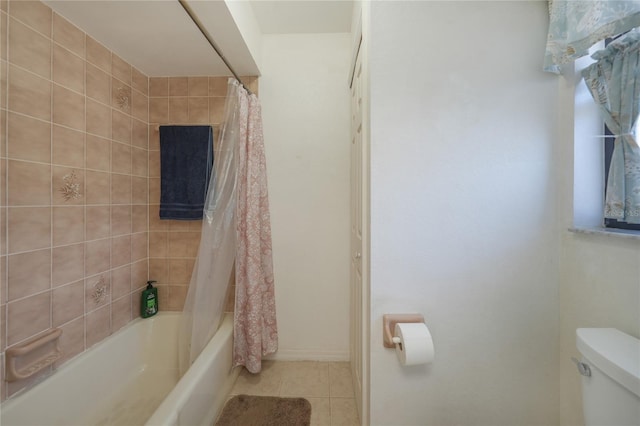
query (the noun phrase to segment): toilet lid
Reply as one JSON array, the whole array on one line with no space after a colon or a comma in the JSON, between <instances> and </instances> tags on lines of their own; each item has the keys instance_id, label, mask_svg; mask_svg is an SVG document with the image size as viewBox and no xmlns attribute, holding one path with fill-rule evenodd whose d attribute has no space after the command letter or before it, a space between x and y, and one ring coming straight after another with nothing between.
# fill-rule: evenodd
<instances>
[{"instance_id":1,"label":"toilet lid","mask_svg":"<svg viewBox=\"0 0 640 426\"><path fill-rule=\"evenodd\" d=\"M624 333L614 328L578 328L576 332L577 348L587 361L617 382L635 394L640 397L640 340Z\"/></svg>"}]
</instances>

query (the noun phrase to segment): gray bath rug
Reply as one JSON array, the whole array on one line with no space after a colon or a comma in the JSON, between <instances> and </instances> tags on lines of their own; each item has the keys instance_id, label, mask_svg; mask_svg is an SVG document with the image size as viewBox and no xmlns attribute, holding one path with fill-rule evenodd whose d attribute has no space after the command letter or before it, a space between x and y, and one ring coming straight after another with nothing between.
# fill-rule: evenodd
<instances>
[{"instance_id":1,"label":"gray bath rug","mask_svg":"<svg viewBox=\"0 0 640 426\"><path fill-rule=\"evenodd\" d=\"M214 426L310 426L311 406L308 400L301 398L285 398L264 396L236 395L226 403L220 416Z\"/></svg>"}]
</instances>

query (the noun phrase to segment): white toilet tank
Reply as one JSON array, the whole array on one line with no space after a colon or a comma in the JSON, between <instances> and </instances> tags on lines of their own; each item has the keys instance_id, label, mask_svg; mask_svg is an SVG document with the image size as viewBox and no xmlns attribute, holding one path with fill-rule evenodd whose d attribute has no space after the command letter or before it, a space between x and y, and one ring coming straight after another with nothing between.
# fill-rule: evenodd
<instances>
[{"instance_id":1,"label":"white toilet tank","mask_svg":"<svg viewBox=\"0 0 640 426\"><path fill-rule=\"evenodd\" d=\"M582 355L582 362L589 367L591 375L582 377L583 408L586 426L640 425L640 340L626 334L614 328L581 328L576 330L577 342L577 348Z\"/></svg>"}]
</instances>

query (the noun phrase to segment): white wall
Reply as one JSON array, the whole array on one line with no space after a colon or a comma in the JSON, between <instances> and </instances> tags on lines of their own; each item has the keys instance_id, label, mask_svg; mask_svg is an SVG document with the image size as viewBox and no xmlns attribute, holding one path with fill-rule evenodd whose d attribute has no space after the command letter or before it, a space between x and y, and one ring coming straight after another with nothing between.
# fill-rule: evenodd
<instances>
[{"instance_id":1,"label":"white wall","mask_svg":"<svg viewBox=\"0 0 640 426\"><path fill-rule=\"evenodd\" d=\"M602 222L602 196L603 186L602 139L596 136L602 134L601 118L594 103L581 80L568 69L564 76L558 79L560 100L559 139L560 178L558 184L559 213L558 218L561 241L560 264L560 379L561 425L583 425L581 389L581 378L570 358L580 357L575 340L575 329L582 327L613 327L640 338L640 241L611 236L574 234L566 230L573 226L587 226ZM576 74L589 63L589 58L576 62Z\"/></svg>"},{"instance_id":2,"label":"white wall","mask_svg":"<svg viewBox=\"0 0 640 426\"><path fill-rule=\"evenodd\" d=\"M262 102L271 209L277 312L280 346L276 359L308 359L349 360L349 180L350 131L349 92L347 82L350 54L350 34L264 35L262 76L260 80L260 97Z\"/></svg>"},{"instance_id":3,"label":"white wall","mask_svg":"<svg viewBox=\"0 0 640 426\"><path fill-rule=\"evenodd\" d=\"M557 77L541 72L548 17L545 2L429 2L372 2L370 43L371 137L371 287L372 310L371 363L371 423L377 425L550 425L558 423L558 246L556 227L555 148L557 105ZM423 312L436 344L436 361L429 367L400 368L393 350L382 348L381 315L396 312Z\"/></svg>"}]
</instances>

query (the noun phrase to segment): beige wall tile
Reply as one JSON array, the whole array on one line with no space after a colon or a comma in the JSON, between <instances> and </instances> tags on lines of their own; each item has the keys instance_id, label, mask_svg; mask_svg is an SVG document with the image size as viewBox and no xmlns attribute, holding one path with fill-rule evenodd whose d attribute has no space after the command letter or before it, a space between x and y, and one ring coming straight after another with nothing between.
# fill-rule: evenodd
<instances>
[{"instance_id":1,"label":"beige wall tile","mask_svg":"<svg viewBox=\"0 0 640 426\"><path fill-rule=\"evenodd\" d=\"M149 159L149 171L148 177L159 178L161 177L160 170L161 172L161 158L160 151L149 151L148 157Z\"/></svg>"},{"instance_id":2,"label":"beige wall tile","mask_svg":"<svg viewBox=\"0 0 640 426\"><path fill-rule=\"evenodd\" d=\"M4 303L0 305L0 330L2 330L2 333L0 333L0 349L3 353L7 345L6 344L6 303Z\"/></svg>"},{"instance_id":3,"label":"beige wall tile","mask_svg":"<svg viewBox=\"0 0 640 426\"><path fill-rule=\"evenodd\" d=\"M148 191L146 179L148 175L148 151L145 149L132 148L132 174L135 176L141 176L145 177L144 187L145 193L144 199L146 200Z\"/></svg>"},{"instance_id":4,"label":"beige wall tile","mask_svg":"<svg viewBox=\"0 0 640 426\"><path fill-rule=\"evenodd\" d=\"M9 66L8 97L8 106L9 110L27 115L48 121L51 121L51 94L52 90L50 81L36 76L12 65Z\"/></svg>"},{"instance_id":5,"label":"beige wall tile","mask_svg":"<svg viewBox=\"0 0 640 426\"><path fill-rule=\"evenodd\" d=\"M112 204L131 204L131 176L125 175L119 175L116 174L112 175L111 190L111 200Z\"/></svg>"},{"instance_id":6,"label":"beige wall tile","mask_svg":"<svg viewBox=\"0 0 640 426\"><path fill-rule=\"evenodd\" d=\"M146 286L146 282L148 279L148 261L146 258L145 260L139 261L132 264L132 276L131 291L140 291ZM139 293L138 296L139 299Z\"/></svg>"},{"instance_id":7,"label":"beige wall tile","mask_svg":"<svg viewBox=\"0 0 640 426\"><path fill-rule=\"evenodd\" d=\"M168 285L169 281L168 263L165 258L159 259L150 258L149 261L149 279L154 280L159 284L164 285Z\"/></svg>"},{"instance_id":8,"label":"beige wall tile","mask_svg":"<svg viewBox=\"0 0 640 426\"><path fill-rule=\"evenodd\" d=\"M149 78L145 74L138 70L134 67L132 67L132 80L131 84L133 88L137 90L146 96L150 95L149 94Z\"/></svg>"},{"instance_id":9,"label":"beige wall tile","mask_svg":"<svg viewBox=\"0 0 640 426\"><path fill-rule=\"evenodd\" d=\"M120 112L113 108L112 115L112 138L117 141L129 144L131 143L131 132L132 128L131 117L128 115Z\"/></svg>"},{"instance_id":10,"label":"beige wall tile","mask_svg":"<svg viewBox=\"0 0 640 426\"><path fill-rule=\"evenodd\" d=\"M85 66L86 82L86 95L105 104L110 104L111 98L111 79L108 74L96 66L87 61Z\"/></svg>"},{"instance_id":11,"label":"beige wall tile","mask_svg":"<svg viewBox=\"0 0 640 426\"><path fill-rule=\"evenodd\" d=\"M136 233L139 232L147 232L147 212L148 208L146 204L142 205L132 205L132 232Z\"/></svg>"},{"instance_id":12,"label":"beige wall tile","mask_svg":"<svg viewBox=\"0 0 640 426\"><path fill-rule=\"evenodd\" d=\"M168 285L169 293L169 299L168 310L173 311L182 311L183 309L188 287L184 286L176 286Z\"/></svg>"},{"instance_id":13,"label":"beige wall tile","mask_svg":"<svg viewBox=\"0 0 640 426\"><path fill-rule=\"evenodd\" d=\"M81 169L76 169L65 167L52 166L52 201L54 205L66 206L75 205L84 205L86 200L85 171Z\"/></svg>"},{"instance_id":14,"label":"beige wall tile","mask_svg":"<svg viewBox=\"0 0 640 426\"><path fill-rule=\"evenodd\" d=\"M101 44L94 39L87 35L85 35L86 49L86 60L104 71L109 74L111 74L111 52Z\"/></svg>"},{"instance_id":15,"label":"beige wall tile","mask_svg":"<svg viewBox=\"0 0 640 426\"><path fill-rule=\"evenodd\" d=\"M111 207L111 235L114 236L126 234L131 234L131 206L127 205L115 205Z\"/></svg>"},{"instance_id":16,"label":"beige wall tile","mask_svg":"<svg viewBox=\"0 0 640 426\"><path fill-rule=\"evenodd\" d=\"M200 234L195 232L168 232L168 251L172 257L195 257L197 254L200 236Z\"/></svg>"},{"instance_id":17,"label":"beige wall tile","mask_svg":"<svg viewBox=\"0 0 640 426\"><path fill-rule=\"evenodd\" d=\"M110 235L110 207L105 205L106 206L86 206L86 216L87 220L86 227L86 238L88 241L109 237Z\"/></svg>"},{"instance_id":18,"label":"beige wall tile","mask_svg":"<svg viewBox=\"0 0 640 426\"><path fill-rule=\"evenodd\" d=\"M47 164L34 163L15 160L10 160L7 162L8 174L8 206L45 206L51 204L50 190L51 182L51 167Z\"/></svg>"},{"instance_id":19,"label":"beige wall tile","mask_svg":"<svg viewBox=\"0 0 640 426\"><path fill-rule=\"evenodd\" d=\"M228 77L209 77L209 91L208 95L212 97L226 97L228 84Z\"/></svg>"},{"instance_id":20,"label":"beige wall tile","mask_svg":"<svg viewBox=\"0 0 640 426\"><path fill-rule=\"evenodd\" d=\"M169 271L169 285L189 285L194 264L195 259L172 259L168 259Z\"/></svg>"},{"instance_id":21,"label":"beige wall tile","mask_svg":"<svg viewBox=\"0 0 640 426\"><path fill-rule=\"evenodd\" d=\"M86 347L88 348L101 341L111 334L110 319L110 304L90 313L85 316L86 326Z\"/></svg>"},{"instance_id":22,"label":"beige wall tile","mask_svg":"<svg viewBox=\"0 0 640 426\"><path fill-rule=\"evenodd\" d=\"M188 96L188 77L169 77L169 96Z\"/></svg>"},{"instance_id":23,"label":"beige wall tile","mask_svg":"<svg viewBox=\"0 0 640 426\"><path fill-rule=\"evenodd\" d=\"M158 98L149 98L149 123L156 123L165 124L169 122L169 98L165 97Z\"/></svg>"},{"instance_id":24,"label":"beige wall tile","mask_svg":"<svg viewBox=\"0 0 640 426\"><path fill-rule=\"evenodd\" d=\"M112 75L116 78L128 85L131 85L132 78L131 80L132 69L131 65L115 54L112 54Z\"/></svg>"},{"instance_id":25,"label":"beige wall tile","mask_svg":"<svg viewBox=\"0 0 640 426\"><path fill-rule=\"evenodd\" d=\"M52 12L50 8L40 1L11 1L11 15L48 37L51 37L52 29Z\"/></svg>"},{"instance_id":26,"label":"beige wall tile","mask_svg":"<svg viewBox=\"0 0 640 426\"><path fill-rule=\"evenodd\" d=\"M8 60L7 44L8 46L8 34L7 30L8 26L8 16L5 12L0 12L0 59L4 61ZM1 1L5 0L0 0Z\"/></svg>"},{"instance_id":27,"label":"beige wall tile","mask_svg":"<svg viewBox=\"0 0 640 426\"><path fill-rule=\"evenodd\" d=\"M132 119L132 145L144 149L148 149L148 125L144 122L140 121L136 119Z\"/></svg>"},{"instance_id":28,"label":"beige wall tile","mask_svg":"<svg viewBox=\"0 0 640 426\"><path fill-rule=\"evenodd\" d=\"M132 204L142 204L146 205L148 200L148 192L147 183L148 179L141 177L132 177Z\"/></svg>"},{"instance_id":29,"label":"beige wall tile","mask_svg":"<svg viewBox=\"0 0 640 426\"><path fill-rule=\"evenodd\" d=\"M133 91L131 101L131 112L134 117L147 122L148 120L148 116L149 102L148 97L136 91Z\"/></svg>"},{"instance_id":30,"label":"beige wall tile","mask_svg":"<svg viewBox=\"0 0 640 426\"><path fill-rule=\"evenodd\" d=\"M131 313L132 299L130 294L129 294L117 300L112 303L111 309L112 319L111 317L112 324L112 328L114 332L119 329L123 327L131 321Z\"/></svg>"},{"instance_id":31,"label":"beige wall tile","mask_svg":"<svg viewBox=\"0 0 640 426\"><path fill-rule=\"evenodd\" d=\"M61 86L53 84L53 109L52 114L54 123L64 125L79 130L85 131L85 97Z\"/></svg>"},{"instance_id":32,"label":"beige wall tile","mask_svg":"<svg viewBox=\"0 0 640 426\"><path fill-rule=\"evenodd\" d=\"M136 261L146 259L148 256L147 246L148 238L148 233L138 233L131 236L131 255L132 261Z\"/></svg>"},{"instance_id":33,"label":"beige wall tile","mask_svg":"<svg viewBox=\"0 0 640 426\"><path fill-rule=\"evenodd\" d=\"M57 327L70 321L81 317L84 313L84 302L85 298L84 291L84 281L81 280L73 283L56 288L52 292L52 306L53 326Z\"/></svg>"},{"instance_id":34,"label":"beige wall tile","mask_svg":"<svg viewBox=\"0 0 640 426\"><path fill-rule=\"evenodd\" d=\"M205 97L209 96L208 83L209 77L188 77L188 96L201 96Z\"/></svg>"},{"instance_id":35,"label":"beige wall tile","mask_svg":"<svg viewBox=\"0 0 640 426\"><path fill-rule=\"evenodd\" d=\"M46 248L50 246L51 236L51 207L9 207L8 212L8 253L14 253L24 251Z\"/></svg>"},{"instance_id":36,"label":"beige wall tile","mask_svg":"<svg viewBox=\"0 0 640 426\"><path fill-rule=\"evenodd\" d=\"M85 162L85 133L56 125L54 124L52 140L53 154L52 159L54 164L59 165L63 165L75 168L84 168Z\"/></svg>"},{"instance_id":37,"label":"beige wall tile","mask_svg":"<svg viewBox=\"0 0 640 426\"><path fill-rule=\"evenodd\" d=\"M15 19L9 19L9 35L8 42L9 44L8 57L9 62L19 66L39 75L40 76L49 79L51 75L51 40Z\"/></svg>"},{"instance_id":38,"label":"beige wall tile","mask_svg":"<svg viewBox=\"0 0 640 426\"><path fill-rule=\"evenodd\" d=\"M209 122L212 124L221 124L224 120L224 110L225 98L215 97L209 97Z\"/></svg>"},{"instance_id":39,"label":"beige wall tile","mask_svg":"<svg viewBox=\"0 0 640 426\"><path fill-rule=\"evenodd\" d=\"M131 146L123 143L112 142L111 147L111 169L112 173L131 174L132 166L132 159Z\"/></svg>"},{"instance_id":40,"label":"beige wall tile","mask_svg":"<svg viewBox=\"0 0 640 426\"><path fill-rule=\"evenodd\" d=\"M188 119L189 123L194 124L205 124L209 123L209 119L208 98L204 97L197 97L195 98L189 98L188 103Z\"/></svg>"},{"instance_id":41,"label":"beige wall tile","mask_svg":"<svg viewBox=\"0 0 640 426\"><path fill-rule=\"evenodd\" d=\"M159 140L159 126L155 125L150 125L149 128L149 150L158 150L160 149Z\"/></svg>"},{"instance_id":42,"label":"beige wall tile","mask_svg":"<svg viewBox=\"0 0 640 426\"><path fill-rule=\"evenodd\" d=\"M95 170L108 171L110 170L111 153L111 140L88 134L86 136L86 168Z\"/></svg>"},{"instance_id":43,"label":"beige wall tile","mask_svg":"<svg viewBox=\"0 0 640 426\"><path fill-rule=\"evenodd\" d=\"M53 245L57 246L76 243L84 241L84 207L53 207L52 211L53 235Z\"/></svg>"},{"instance_id":44,"label":"beige wall tile","mask_svg":"<svg viewBox=\"0 0 640 426\"><path fill-rule=\"evenodd\" d=\"M154 204L149 206L149 230L160 231L167 231L169 226L168 221L166 220L161 220L159 217L159 205Z\"/></svg>"},{"instance_id":45,"label":"beige wall tile","mask_svg":"<svg viewBox=\"0 0 640 426\"><path fill-rule=\"evenodd\" d=\"M110 252L111 246L109 237L105 239L85 242L85 276L90 276L104 272L110 269Z\"/></svg>"},{"instance_id":46,"label":"beige wall tile","mask_svg":"<svg viewBox=\"0 0 640 426\"><path fill-rule=\"evenodd\" d=\"M247 88L253 93L257 95L259 92L259 81L258 77L253 76L249 77L244 76L246 77L242 77L242 79Z\"/></svg>"},{"instance_id":47,"label":"beige wall tile","mask_svg":"<svg viewBox=\"0 0 640 426\"><path fill-rule=\"evenodd\" d=\"M131 263L131 235L123 235L125 236L115 237L111 239L112 255L112 266L116 267Z\"/></svg>"},{"instance_id":48,"label":"beige wall tile","mask_svg":"<svg viewBox=\"0 0 640 426\"><path fill-rule=\"evenodd\" d=\"M115 300L127 295L131 292L131 265L126 265L126 266L112 270L111 274L112 280L112 298Z\"/></svg>"},{"instance_id":49,"label":"beige wall tile","mask_svg":"<svg viewBox=\"0 0 640 426\"><path fill-rule=\"evenodd\" d=\"M189 225L190 221L169 220L165 221L168 222L169 226L169 231L180 231L184 232L189 230Z\"/></svg>"},{"instance_id":50,"label":"beige wall tile","mask_svg":"<svg viewBox=\"0 0 640 426\"><path fill-rule=\"evenodd\" d=\"M8 301L11 301L33 295L51 288L51 249L45 249L8 256Z\"/></svg>"},{"instance_id":51,"label":"beige wall tile","mask_svg":"<svg viewBox=\"0 0 640 426\"><path fill-rule=\"evenodd\" d=\"M63 332L59 340L60 347L63 352L63 357L54 365L57 367L63 364L75 356L84 351L85 331L85 321L84 316L65 324L61 327Z\"/></svg>"},{"instance_id":52,"label":"beige wall tile","mask_svg":"<svg viewBox=\"0 0 640 426\"><path fill-rule=\"evenodd\" d=\"M53 288L79 280L84 278L84 243L60 247L57 247L52 250L52 284Z\"/></svg>"},{"instance_id":53,"label":"beige wall tile","mask_svg":"<svg viewBox=\"0 0 640 426\"><path fill-rule=\"evenodd\" d=\"M167 255L168 239L167 232L149 232L149 257L154 258L165 258Z\"/></svg>"},{"instance_id":54,"label":"beige wall tile","mask_svg":"<svg viewBox=\"0 0 640 426\"><path fill-rule=\"evenodd\" d=\"M85 58L85 34L79 29L61 16L54 12L53 17L53 40L71 51L82 58Z\"/></svg>"},{"instance_id":55,"label":"beige wall tile","mask_svg":"<svg viewBox=\"0 0 640 426\"><path fill-rule=\"evenodd\" d=\"M8 66L6 60L2 59L0 62L0 81L1 87L5 88L0 95L0 108L6 110L8 106L7 93L8 92L6 89L8 86ZM6 120L5 113L2 113L3 120ZM3 128L7 128L4 126L7 123L3 123Z\"/></svg>"},{"instance_id":56,"label":"beige wall tile","mask_svg":"<svg viewBox=\"0 0 640 426\"><path fill-rule=\"evenodd\" d=\"M103 306L108 306L111 301L111 272L106 272L104 273L87 278L84 282L84 301L85 313L93 311Z\"/></svg>"},{"instance_id":57,"label":"beige wall tile","mask_svg":"<svg viewBox=\"0 0 640 426\"><path fill-rule=\"evenodd\" d=\"M35 119L30 117L12 113L8 113L8 134L9 138L8 149L8 154L9 158L32 161L43 162L51 162L51 123Z\"/></svg>"},{"instance_id":58,"label":"beige wall tile","mask_svg":"<svg viewBox=\"0 0 640 426\"><path fill-rule=\"evenodd\" d=\"M90 99L86 99L86 131L88 133L107 138L111 138L111 109L110 107Z\"/></svg>"},{"instance_id":59,"label":"beige wall tile","mask_svg":"<svg viewBox=\"0 0 640 426\"><path fill-rule=\"evenodd\" d=\"M132 91L130 86L124 83L117 79L112 78L111 87L111 106L116 110L130 114L131 112L132 97L131 93Z\"/></svg>"},{"instance_id":60,"label":"beige wall tile","mask_svg":"<svg viewBox=\"0 0 640 426\"><path fill-rule=\"evenodd\" d=\"M54 44L53 53L53 79L55 83L80 93L85 93L85 68L85 60L81 57L73 53L57 44Z\"/></svg>"},{"instance_id":61,"label":"beige wall tile","mask_svg":"<svg viewBox=\"0 0 640 426\"><path fill-rule=\"evenodd\" d=\"M168 77L149 77L149 97L165 97L169 96L169 81Z\"/></svg>"},{"instance_id":62,"label":"beige wall tile","mask_svg":"<svg viewBox=\"0 0 640 426\"><path fill-rule=\"evenodd\" d=\"M169 123L174 124L184 124L188 123L189 116L188 115L188 97L169 97Z\"/></svg>"},{"instance_id":63,"label":"beige wall tile","mask_svg":"<svg viewBox=\"0 0 640 426\"><path fill-rule=\"evenodd\" d=\"M110 204L110 173L90 171L87 170L85 179L86 185L86 204Z\"/></svg>"},{"instance_id":64,"label":"beige wall tile","mask_svg":"<svg viewBox=\"0 0 640 426\"><path fill-rule=\"evenodd\" d=\"M10 346L45 330L50 327L50 316L51 296L50 291L9 303L7 307L7 345Z\"/></svg>"}]
</instances>

